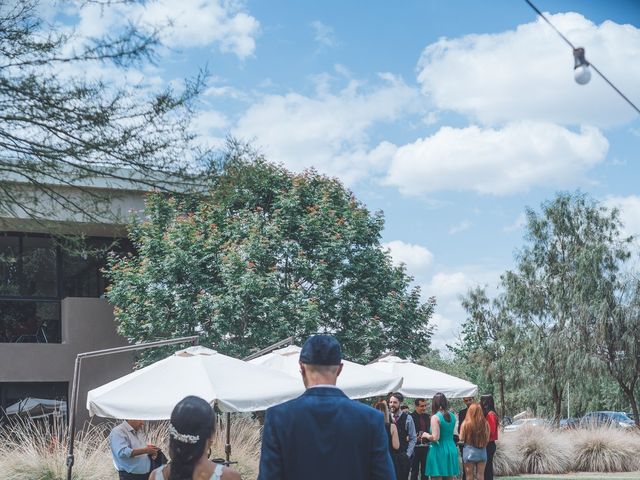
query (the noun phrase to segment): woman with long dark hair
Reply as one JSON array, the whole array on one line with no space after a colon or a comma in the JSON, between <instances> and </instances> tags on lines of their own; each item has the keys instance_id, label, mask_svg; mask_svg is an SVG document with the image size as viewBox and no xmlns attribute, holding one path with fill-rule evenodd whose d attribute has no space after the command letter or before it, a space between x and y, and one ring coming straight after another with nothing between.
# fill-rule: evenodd
<instances>
[{"instance_id":1,"label":"woman with long dark hair","mask_svg":"<svg viewBox=\"0 0 640 480\"><path fill-rule=\"evenodd\" d=\"M456 422L456 418L454 414L449 411L448 401L443 393L437 393L432 399L431 433L426 432L422 434L422 438L430 441L429 452L427 456L426 475L433 480L441 478L444 479L451 479L459 474L458 452L454 440L454 430Z\"/></svg>"},{"instance_id":2,"label":"woman with long dark hair","mask_svg":"<svg viewBox=\"0 0 640 480\"><path fill-rule=\"evenodd\" d=\"M374 406L375 408L383 413L385 425L385 429L388 437L389 449L397 479L400 479L399 472L400 470L398 460L399 449L400 445L397 426L391 422L391 418L388 407L387 402L383 400L379 400Z\"/></svg>"},{"instance_id":3,"label":"woman with long dark hair","mask_svg":"<svg viewBox=\"0 0 640 480\"><path fill-rule=\"evenodd\" d=\"M151 472L149 480L194 480L198 479L221 480L241 480L240 475L233 469L211 462L208 458L215 430L215 415L211 406L204 400L195 396L188 396L178 403L174 408L171 415L169 430L170 439L169 447L171 462Z\"/></svg>"},{"instance_id":4,"label":"woman with long dark hair","mask_svg":"<svg viewBox=\"0 0 640 480\"><path fill-rule=\"evenodd\" d=\"M487 459L486 446L489 440L490 430L488 423L479 404L473 403L469 407L462 425L460 428L460 441L464 444L462 457L466 480L483 480L486 463Z\"/></svg>"},{"instance_id":5,"label":"woman with long dark hair","mask_svg":"<svg viewBox=\"0 0 640 480\"><path fill-rule=\"evenodd\" d=\"M499 418L495 409L495 403L492 394L486 394L481 396L480 403L485 417L489 425L490 432L489 437L489 441L487 444L487 460L484 475L484 480L493 480L493 460L496 450L496 442L498 438L498 434Z\"/></svg>"}]
</instances>

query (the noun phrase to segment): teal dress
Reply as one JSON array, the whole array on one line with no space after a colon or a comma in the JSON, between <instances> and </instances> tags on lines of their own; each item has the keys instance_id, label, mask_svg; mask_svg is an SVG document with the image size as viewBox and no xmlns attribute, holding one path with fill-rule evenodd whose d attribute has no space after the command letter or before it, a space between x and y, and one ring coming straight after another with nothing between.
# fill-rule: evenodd
<instances>
[{"instance_id":1,"label":"teal dress","mask_svg":"<svg viewBox=\"0 0 640 480\"><path fill-rule=\"evenodd\" d=\"M449 422L445 421L443 412L437 412L436 415L439 419L440 423L440 437L438 441L430 443L428 457L427 455L426 476L446 477L457 476L459 472L458 450L454 441L454 429L456 422L456 416L451 412Z\"/></svg>"}]
</instances>

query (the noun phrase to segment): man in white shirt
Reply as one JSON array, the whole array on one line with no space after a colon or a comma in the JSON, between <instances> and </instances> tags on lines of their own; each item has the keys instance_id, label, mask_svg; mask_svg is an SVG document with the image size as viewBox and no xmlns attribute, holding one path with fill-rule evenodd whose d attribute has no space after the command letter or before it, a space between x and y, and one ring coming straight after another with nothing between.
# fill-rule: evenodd
<instances>
[{"instance_id":1,"label":"man in white shirt","mask_svg":"<svg viewBox=\"0 0 640 480\"><path fill-rule=\"evenodd\" d=\"M151 460L150 456L153 457L158 454L158 447L148 444L141 429L144 424L143 420L125 420L110 432L109 439L110 446L112 453L114 465L119 474L119 480L147 480L151 469Z\"/></svg>"}]
</instances>

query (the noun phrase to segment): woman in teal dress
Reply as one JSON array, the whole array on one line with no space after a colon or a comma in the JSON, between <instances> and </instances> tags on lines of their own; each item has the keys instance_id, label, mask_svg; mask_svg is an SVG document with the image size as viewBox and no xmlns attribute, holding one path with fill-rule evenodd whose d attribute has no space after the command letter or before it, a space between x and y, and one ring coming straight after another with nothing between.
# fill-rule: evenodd
<instances>
[{"instance_id":1,"label":"woman in teal dress","mask_svg":"<svg viewBox=\"0 0 640 480\"><path fill-rule=\"evenodd\" d=\"M456 418L454 414L448 411L448 402L444 394L438 392L433 398L432 402L431 433L423 433L422 438L430 441L429 452L427 458L426 473L432 480L437 479L450 479L457 476L460 470L459 468L458 451L453 437Z\"/></svg>"}]
</instances>

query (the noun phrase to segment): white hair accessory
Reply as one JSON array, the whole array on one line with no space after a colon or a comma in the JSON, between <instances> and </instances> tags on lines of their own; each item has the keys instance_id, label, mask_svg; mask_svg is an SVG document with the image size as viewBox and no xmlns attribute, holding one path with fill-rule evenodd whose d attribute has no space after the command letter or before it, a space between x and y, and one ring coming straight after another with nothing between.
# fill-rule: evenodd
<instances>
[{"instance_id":1,"label":"white hair accessory","mask_svg":"<svg viewBox=\"0 0 640 480\"><path fill-rule=\"evenodd\" d=\"M168 429L171 437L183 443L191 444L195 444L199 441L200 437L198 435L194 435L182 434L177 431L174 426L170 424Z\"/></svg>"}]
</instances>

